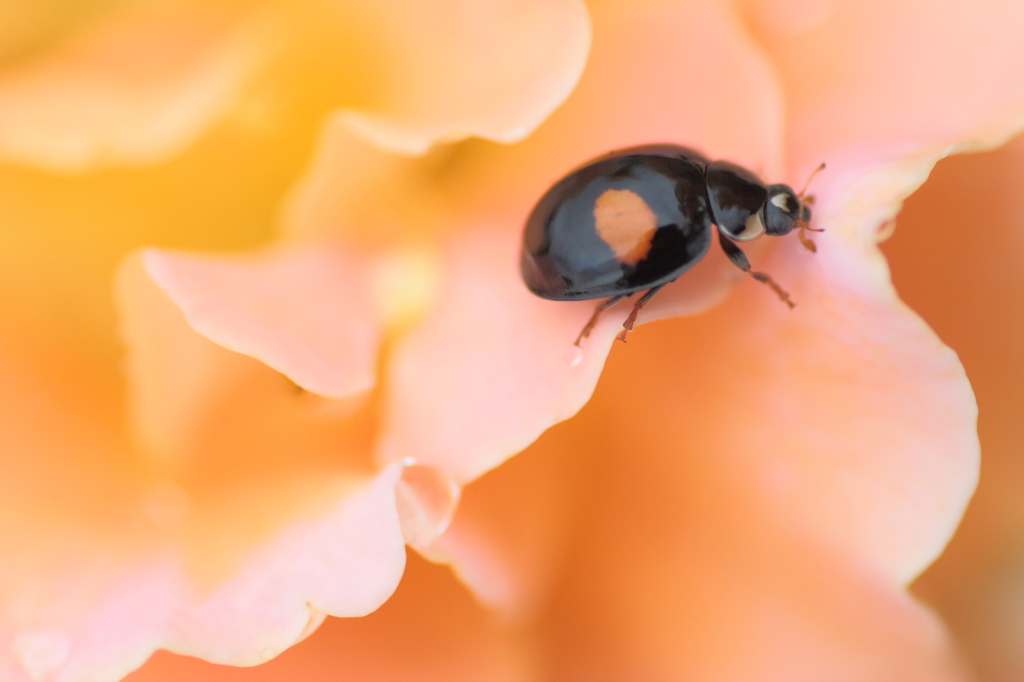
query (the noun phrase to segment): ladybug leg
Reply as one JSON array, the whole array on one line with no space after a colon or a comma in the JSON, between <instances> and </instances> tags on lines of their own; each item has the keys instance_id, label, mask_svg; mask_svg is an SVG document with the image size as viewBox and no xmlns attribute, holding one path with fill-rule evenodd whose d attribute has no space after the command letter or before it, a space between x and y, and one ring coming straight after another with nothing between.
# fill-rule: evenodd
<instances>
[{"instance_id":1,"label":"ladybug leg","mask_svg":"<svg viewBox=\"0 0 1024 682\"><path fill-rule=\"evenodd\" d=\"M782 301L788 305L791 309L795 307L795 303L791 300L789 294L784 290L767 274L753 271L748 259L741 249L723 234L719 231L719 240L723 250L731 262L758 281L767 284L778 296Z\"/></svg>"},{"instance_id":2,"label":"ladybug leg","mask_svg":"<svg viewBox=\"0 0 1024 682\"><path fill-rule=\"evenodd\" d=\"M627 333L632 330L638 315L640 311L650 300L664 285L659 285L647 291L635 304L632 310L627 318L624 322L622 331L615 337L620 341L625 342Z\"/></svg>"},{"instance_id":3,"label":"ladybug leg","mask_svg":"<svg viewBox=\"0 0 1024 682\"><path fill-rule=\"evenodd\" d=\"M602 312L616 303L625 297L625 295L617 295L605 300L596 307L590 319L581 331L574 344L575 346L580 347L582 339L589 337L590 334L599 319Z\"/></svg>"},{"instance_id":4,"label":"ladybug leg","mask_svg":"<svg viewBox=\"0 0 1024 682\"><path fill-rule=\"evenodd\" d=\"M798 238L800 242L805 248L813 253L817 251L814 241L807 237L805 233L806 231L815 232L824 232L824 229L812 228L805 220L798 220L794 222L798 230Z\"/></svg>"}]
</instances>

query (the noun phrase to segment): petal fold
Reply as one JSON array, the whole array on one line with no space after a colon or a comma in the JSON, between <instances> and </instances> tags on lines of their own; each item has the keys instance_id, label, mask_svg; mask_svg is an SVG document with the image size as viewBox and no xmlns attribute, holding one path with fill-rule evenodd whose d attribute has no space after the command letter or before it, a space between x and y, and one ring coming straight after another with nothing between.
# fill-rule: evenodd
<instances>
[{"instance_id":1,"label":"petal fold","mask_svg":"<svg viewBox=\"0 0 1024 682\"><path fill-rule=\"evenodd\" d=\"M45 597L52 611L44 627L4 629L15 645L0 648L0 669L14 672L13 680L58 680L62 682L114 682L139 666L158 648L232 665L254 665L270 659L309 634L323 620L323 612L341 616L362 616L374 610L392 594L404 569L405 552L394 501L397 467L382 472L375 480L355 485L328 513L318 519L295 522L275 538L247 555L235 573L210 591L200 590L176 556L157 554L111 572L108 567L79 565L52 570Z\"/></svg>"},{"instance_id":2,"label":"petal fold","mask_svg":"<svg viewBox=\"0 0 1024 682\"><path fill-rule=\"evenodd\" d=\"M748 4L760 41L783 81L793 85L787 89L788 129L791 168L809 170L823 160L836 165L847 158L898 158L908 154L935 155L954 144L974 150L1002 143L1024 124L1024 87L1024 59L1016 29L1024 20L1024 8L1011 0L933 4L919 1L895 4L879 0L867 2L791 2L787 0L757 0Z\"/></svg>"},{"instance_id":3,"label":"petal fold","mask_svg":"<svg viewBox=\"0 0 1024 682\"><path fill-rule=\"evenodd\" d=\"M260 255L219 257L147 250L140 255L140 265L146 274L183 313L196 332L227 349L255 358L286 375L300 387L329 398L344 398L369 390L373 385L379 330L360 259L339 250L315 247Z\"/></svg>"},{"instance_id":4,"label":"petal fold","mask_svg":"<svg viewBox=\"0 0 1024 682\"><path fill-rule=\"evenodd\" d=\"M359 15L350 20L373 28L376 80L380 85L370 106L339 112L338 119L358 135L387 151L420 155L434 143L476 136L503 142L516 142L530 133L572 90L583 68L589 46L590 27L586 8L581 0L445 0L428 3L406 0L390 0L357 6Z\"/></svg>"}]
</instances>

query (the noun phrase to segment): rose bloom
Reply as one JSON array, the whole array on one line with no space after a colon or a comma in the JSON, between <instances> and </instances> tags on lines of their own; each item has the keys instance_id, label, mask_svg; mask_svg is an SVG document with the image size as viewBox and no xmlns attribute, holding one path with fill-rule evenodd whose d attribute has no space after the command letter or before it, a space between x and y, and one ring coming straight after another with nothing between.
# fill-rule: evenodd
<instances>
[{"instance_id":1,"label":"rose bloom","mask_svg":"<svg viewBox=\"0 0 1024 682\"><path fill-rule=\"evenodd\" d=\"M1024 520L1020 500L1021 273L1024 145L942 161L948 154L998 148L1024 125L1024 10L1017 2L941 3L764 0L716 2L534 0L122 2L35 0L0 5L0 377L0 681L371 679L378 680L954 680L1024 676ZM829 167L813 181L816 254L792 237L749 244L748 254L794 296L794 311L726 260L717 248L646 307L627 345L613 343L629 303L610 308L579 351L572 344L595 304L542 301L526 292L517 270L521 226L537 198L568 169L609 150L650 142L682 143L798 188L822 160Z\"/></svg>"}]
</instances>

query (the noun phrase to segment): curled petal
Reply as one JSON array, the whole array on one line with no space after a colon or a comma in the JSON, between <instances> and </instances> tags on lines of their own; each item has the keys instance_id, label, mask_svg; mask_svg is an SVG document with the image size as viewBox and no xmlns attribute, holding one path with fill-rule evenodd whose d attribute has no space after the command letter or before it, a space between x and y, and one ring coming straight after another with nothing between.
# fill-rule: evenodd
<instances>
[{"instance_id":1,"label":"curled petal","mask_svg":"<svg viewBox=\"0 0 1024 682\"><path fill-rule=\"evenodd\" d=\"M784 82L793 85L787 88L787 137L791 142L791 166L804 174L823 160L832 163L847 158L898 158L909 154L934 155L955 144L972 150L1001 143L1024 124L1024 89L1011 85L1024 81L1024 52L1018 49L1019 37L1016 27L1024 20L1024 8L1011 0L944 3L941 8L910 3L868 2L757 0L748 4L762 43Z\"/></svg>"},{"instance_id":2,"label":"curled petal","mask_svg":"<svg viewBox=\"0 0 1024 682\"><path fill-rule=\"evenodd\" d=\"M246 257L221 257L178 254L151 250L142 252L134 269L136 276L148 276L183 313L191 326L202 335L228 349L257 358L307 390L331 398L344 398L370 389L374 383L374 368L379 332L359 260L338 250L312 248ZM123 286L129 289L135 282L127 282Z\"/></svg>"},{"instance_id":3,"label":"curled petal","mask_svg":"<svg viewBox=\"0 0 1024 682\"><path fill-rule=\"evenodd\" d=\"M80 172L105 164L134 165L164 160L190 143L230 109L255 71L261 66L274 41L272 24L261 16L243 16L216 3L192 3L182 6L148 3L103 20L81 31L48 55L0 74L0 158L62 172Z\"/></svg>"},{"instance_id":4,"label":"curled petal","mask_svg":"<svg viewBox=\"0 0 1024 682\"><path fill-rule=\"evenodd\" d=\"M342 419L360 404L359 396L373 386L378 333L377 319L371 311L361 265L341 251L313 249L231 257L197 256L155 251L139 252L124 262L118 282L123 334L129 347L129 377L136 430L149 451L168 464L206 467L200 479L204 485L273 470L287 476L287 462L334 466L343 461L362 469L367 463L346 434L351 430ZM339 460L339 447L348 454Z\"/></svg>"},{"instance_id":5,"label":"curled petal","mask_svg":"<svg viewBox=\"0 0 1024 682\"><path fill-rule=\"evenodd\" d=\"M583 352L572 344L590 313L590 308L542 301L527 291L516 273L517 240L509 230L462 235L452 250L436 312L397 345L389 372L386 422L378 451L385 462L408 458L437 467L459 482L468 482L522 449L553 424L571 416L587 401L599 376L616 330L610 323L599 326L590 337ZM455 344L463 349L458 353L438 352Z\"/></svg>"},{"instance_id":6,"label":"curled petal","mask_svg":"<svg viewBox=\"0 0 1024 682\"><path fill-rule=\"evenodd\" d=\"M235 664L253 664L275 655L319 625L324 613L353 616L370 613L391 594L403 570L405 551L394 494L400 468L385 469L376 476L338 466L344 440L330 438L330 460L309 464L302 430L285 444L271 443L272 456L291 467L266 472L266 454L251 446L225 484L214 476L173 478L131 449L119 433L120 410L116 396L99 391L47 347L48 338L32 339L21 328L14 342L9 329L0 339L0 406L8 421L0 433L0 554L0 672L5 680L115 681L141 664L157 647Z\"/></svg>"},{"instance_id":7,"label":"curled petal","mask_svg":"<svg viewBox=\"0 0 1024 682\"><path fill-rule=\"evenodd\" d=\"M506 627L480 606L446 568L430 565L412 553L400 586L392 597L375 612L363 618L330 619L309 639L253 672L215 666L200 660L159 653L126 682L162 682L168 680L201 680L205 681L355 679L388 681L433 679L449 682L526 682L537 679L536 651L531 649L532 639Z\"/></svg>"},{"instance_id":8,"label":"curled petal","mask_svg":"<svg viewBox=\"0 0 1024 682\"><path fill-rule=\"evenodd\" d=\"M921 190L910 198L900 214L893 237L881 246L893 268L893 279L898 291L958 353L977 395L980 416L978 425L983 461L978 490L955 537L940 559L915 582L914 589L943 615L978 669L979 679L1016 679L1024 669L1024 652L1017 646L1024 606L1016 596L1022 593L1022 547L1016 540L1024 530L1020 491L1024 485L1020 454L1024 449L1020 386L1024 386L1023 316L1007 312L1024 310L1024 242L1020 228L1024 197L1018 190L1024 174L1024 138L1019 137L1009 145L991 153L958 156L941 162ZM972 225L981 229L973 235Z\"/></svg>"},{"instance_id":9,"label":"curled petal","mask_svg":"<svg viewBox=\"0 0 1024 682\"><path fill-rule=\"evenodd\" d=\"M158 648L234 665L253 665L268 660L310 633L322 622L324 613L359 617L374 610L393 593L404 568L405 554L394 501L397 467L383 472L376 480L351 487L334 508L315 520L295 522L275 538L247 555L232 576L211 590L197 589L196 582L176 556L158 552L112 571L109 566L80 564L48 567L45 574L33 576L37 582L47 578L45 597L50 616L20 629L9 621L3 631L14 642L0 649L0 670L14 671L13 680L57 679L68 682L113 682L140 665Z\"/></svg>"},{"instance_id":10,"label":"curled petal","mask_svg":"<svg viewBox=\"0 0 1024 682\"><path fill-rule=\"evenodd\" d=\"M351 130L384 150L409 154L421 154L435 142L477 136L509 143L524 138L570 93L584 66L591 32L586 9L581 0L494 0L487 2L452 0L426 3L407 0L387 0L383 2L354 4L352 9L359 13L347 21L372 28L373 44L368 47L377 58L366 60L374 65L379 89L367 106L340 112L337 117Z\"/></svg>"}]
</instances>

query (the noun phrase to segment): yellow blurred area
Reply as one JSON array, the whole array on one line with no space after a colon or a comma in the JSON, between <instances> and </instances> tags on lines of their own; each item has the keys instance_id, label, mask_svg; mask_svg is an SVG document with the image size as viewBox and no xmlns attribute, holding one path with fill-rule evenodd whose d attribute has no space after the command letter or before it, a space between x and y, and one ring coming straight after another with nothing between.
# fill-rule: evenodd
<instances>
[{"instance_id":1,"label":"yellow blurred area","mask_svg":"<svg viewBox=\"0 0 1024 682\"><path fill-rule=\"evenodd\" d=\"M121 354L112 294L112 278L118 262L131 250L144 246L232 252L269 242L276 233L280 203L307 163L325 113L334 105L359 103L363 89L342 71L355 58L353 41L332 45L323 31L305 31L302 41L283 46L278 60L257 78L226 118L180 154L156 165L128 168L103 168L80 174L65 175L0 163L0 306L7 328L32 333L38 341L52 346L40 357L64 356L90 374L97 383L113 391L122 381L118 367ZM309 16L291 18L303 25L315 21Z\"/></svg>"},{"instance_id":2,"label":"yellow blurred area","mask_svg":"<svg viewBox=\"0 0 1024 682\"><path fill-rule=\"evenodd\" d=\"M270 243L277 235L282 202L308 164L327 112L336 106L363 104L367 99L366 70L350 68L368 34L338 41L338 27L323 19L325 7L313 1L284 15L303 39L277 45L276 60L258 73L229 112L195 143L159 163L134 167L106 166L82 173L64 174L0 162L0 336L7 381L3 412L20 427L3 432L4 470L0 493L7 511L0 521L0 540L38 549L5 567L9 583L0 582L0 592L53 562L52 553L77 532L98 544L88 550L99 561L113 561L119 547L142 551L160 536L179 539L189 568L208 584L230 572L238 556L294 518L316 517L367 472L367 422L324 417L322 407L276 372L251 359L238 356L244 377L202 427L204 445L170 468L153 460L130 438L125 399L124 345L119 335L113 276L125 255L143 246L232 253ZM0 4L0 70L19 68L63 38L75 22L101 16L104 10L132 3L56 0L48 2ZM258 405L247 399L255 393L267 399Z\"/></svg>"}]
</instances>

